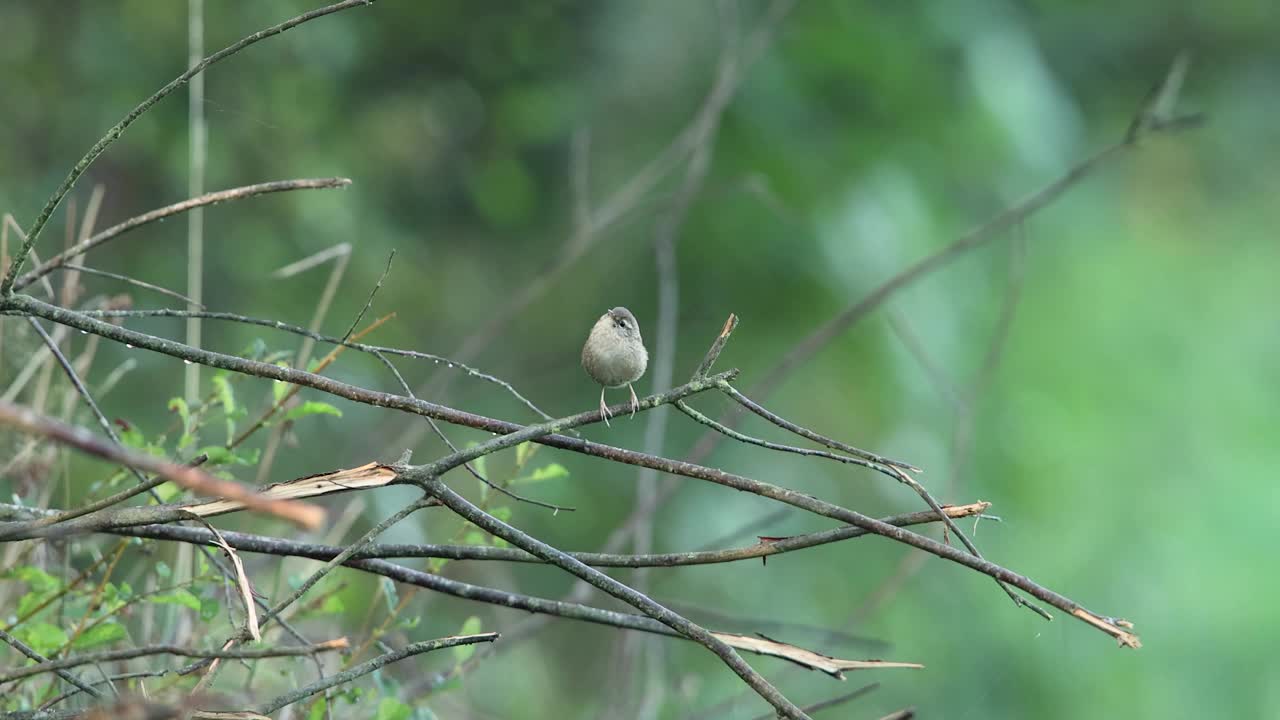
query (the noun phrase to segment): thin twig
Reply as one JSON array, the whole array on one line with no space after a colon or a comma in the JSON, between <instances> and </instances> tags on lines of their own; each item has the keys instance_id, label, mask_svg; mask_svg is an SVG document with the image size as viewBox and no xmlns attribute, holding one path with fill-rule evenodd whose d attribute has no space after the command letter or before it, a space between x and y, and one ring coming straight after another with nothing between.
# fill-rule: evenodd
<instances>
[{"instance_id":1,"label":"thin twig","mask_svg":"<svg viewBox=\"0 0 1280 720\"><path fill-rule=\"evenodd\" d=\"M815 714L820 711L846 703L868 694L876 689L880 686L880 682L873 682L858 689L851 692L804 707L806 713ZM773 720L772 715L757 716L754 720Z\"/></svg>"},{"instance_id":2,"label":"thin twig","mask_svg":"<svg viewBox=\"0 0 1280 720\"><path fill-rule=\"evenodd\" d=\"M187 296L172 290L124 275L72 263L63 263L52 269L57 270L67 270L119 280L131 285L158 293L190 304L201 310L205 309L204 305Z\"/></svg>"},{"instance_id":3,"label":"thin twig","mask_svg":"<svg viewBox=\"0 0 1280 720\"><path fill-rule=\"evenodd\" d=\"M310 655L315 653L347 649L348 643L345 637L307 646L288 646L242 650L208 650L164 644L89 653L43 662L38 665L16 668L0 673L0 683L92 663L116 661L163 654L184 657L232 659L256 659Z\"/></svg>"},{"instance_id":4,"label":"thin twig","mask_svg":"<svg viewBox=\"0 0 1280 720\"><path fill-rule=\"evenodd\" d=\"M563 511L577 511L574 507L562 506L522 496L510 490L487 479L469 463L464 463L465 469L478 480L490 488L515 500L552 510L553 514ZM379 350L372 353L384 364L397 380L406 396L416 399L411 387L405 380L393 363ZM453 453L457 453L458 449L438 425L433 418L425 417L427 422L435 433Z\"/></svg>"},{"instance_id":5,"label":"thin twig","mask_svg":"<svg viewBox=\"0 0 1280 720\"><path fill-rule=\"evenodd\" d=\"M898 468L913 472L922 472L919 468L904 462L898 461L867 451L852 446L820 434L790 421L768 410L738 391L727 382L720 387L723 391L742 406L772 423L795 434L831 448L879 465ZM715 426L718 432L720 426Z\"/></svg>"},{"instance_id":6,"label":"thin twig","mask_svg":"<svg viewBox=\"0 0 1280 720\"><path fill-rule=\"evenodd\" d=\"M856 457L851 457L826 451L803 448L767 441L747 435L722 424L701 413L684 401L676 402L676 407L693 420L716 430L735 440L772 450L807 456L819 457L843 463L861 466L887 474L891 474L887 466Z\"/></svg>"},{"instance_id":7,"label":"thin twig","mask_svg":"<svg viewBox=\"0 0 1280 720\"><path fill-rule=\"evenodd\" d=\"M352 334L372 305L375 297L389 274L396 252L393 248L388 257L386 267L375 285L372 289L365 305L357 315L351 326L342 337L342 342L344 343L351 338Z\"/></svg>"},{"instance_id":8,"label":"thin twig","mask_svg":"<svg viewBox=\"0 0 1280 720\"><path fill-rule=\"evenodd\" d=\"M392 663L408 657L440 649L484 642L493 642L499 638L499 634L495 632L450 637L410 644L399 650L382 655L304 687L289 692L263 704L257 709L260 714L270 714L286 706L333 687L350 682Z\"/></svg>"}]
</instances>

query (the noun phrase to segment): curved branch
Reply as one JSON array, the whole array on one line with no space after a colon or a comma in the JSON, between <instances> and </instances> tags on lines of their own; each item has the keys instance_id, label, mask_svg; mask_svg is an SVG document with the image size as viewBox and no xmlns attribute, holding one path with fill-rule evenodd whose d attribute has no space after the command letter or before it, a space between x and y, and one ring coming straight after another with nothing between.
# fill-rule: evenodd
<instances>
[{"instance_id":1,"label":"curved branch","mask_svg":"<svg viewBox=\"0 0 1280 720\"><path fill-rule=\"evenodd\" d=\"M136 120L158 102L208 67L259 41L278 34L313 19L361 5L371 4L374 0L344 0L338 3L308 12L248 36L197 63L141 103L105 134L75 165L59 187L48 200L40 214L33 223L23 244L14 256L9 269L0 285L0 298L12 294L17 276L45 226L54 211L79 178L98 157Z\"/></svg>"}]
</instances>

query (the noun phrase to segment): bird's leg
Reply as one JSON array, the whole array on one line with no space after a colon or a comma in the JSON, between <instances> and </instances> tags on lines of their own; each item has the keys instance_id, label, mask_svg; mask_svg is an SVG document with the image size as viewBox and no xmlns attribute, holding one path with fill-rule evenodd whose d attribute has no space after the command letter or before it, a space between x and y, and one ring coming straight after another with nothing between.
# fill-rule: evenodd
<instances>
[{"instance_id":1,"label":"bird's leg","mask_svg":"<svg viewBox=\"0 0 1280 720\"><path fill-rule=\"evenodd\" d=\"M609 419L610 415L605 400L605 389L602 385L600 400L600 410L606 426L610 426Z\"/></svg>"},{"instance_id":2,"label":"bird's leg","mask_svg":"<svg viewBox=\"0 0 1280 720\"><path fill-rule=\"evenodd\" d=\"M629 382L628 387L630 394L631 417L633 418L638 408L639 402L633 387Z\"/></svg>"}]
</instances>

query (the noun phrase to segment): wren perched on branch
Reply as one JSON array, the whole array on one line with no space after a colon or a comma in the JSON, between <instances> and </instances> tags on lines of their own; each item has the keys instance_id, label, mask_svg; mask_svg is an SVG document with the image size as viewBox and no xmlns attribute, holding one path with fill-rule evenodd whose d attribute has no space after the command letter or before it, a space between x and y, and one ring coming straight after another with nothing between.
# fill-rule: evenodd
<instances>
[{"instance_id":1,"label":"wren perched on branch","mask_svg":"<svg viewBox=\"0 0 1280 720\"><path fill-rule=\"evenodd\" d=\"M607 426L610 415L604 399L605 388L627 386L630 392L630 404L633 417L638 407L638 399L631 384L642 376L647 368L648 354L643 342L638 324L633 314L626 307L616 307L603 314L593 327L582 350L582 364L587 373L602 386L600 400L600 409Z\"/></svg>"}]
</instances>

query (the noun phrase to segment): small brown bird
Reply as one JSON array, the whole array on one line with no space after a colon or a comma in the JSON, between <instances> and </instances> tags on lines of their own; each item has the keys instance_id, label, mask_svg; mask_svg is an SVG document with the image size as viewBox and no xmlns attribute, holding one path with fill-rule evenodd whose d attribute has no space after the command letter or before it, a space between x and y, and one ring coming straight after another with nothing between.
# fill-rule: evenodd
<instances>
[{"instance_id":1,"label":"small brown bird","mask_svg":"<svg viewBox=\"0 0 1280 720\"><path fill-rule=\"evenodd\" d=\"M642 376L647 368L648 354L644 346L639 327L634 315L625 307L616 307L602 315L592 329L582 350L582 364L587 373L602 386L600 401L600 409L607 425L610 416L604 398L605 388L628 386L633 417L638 406L638 399L631 384Z\"/></svg>"}]
</instances>

